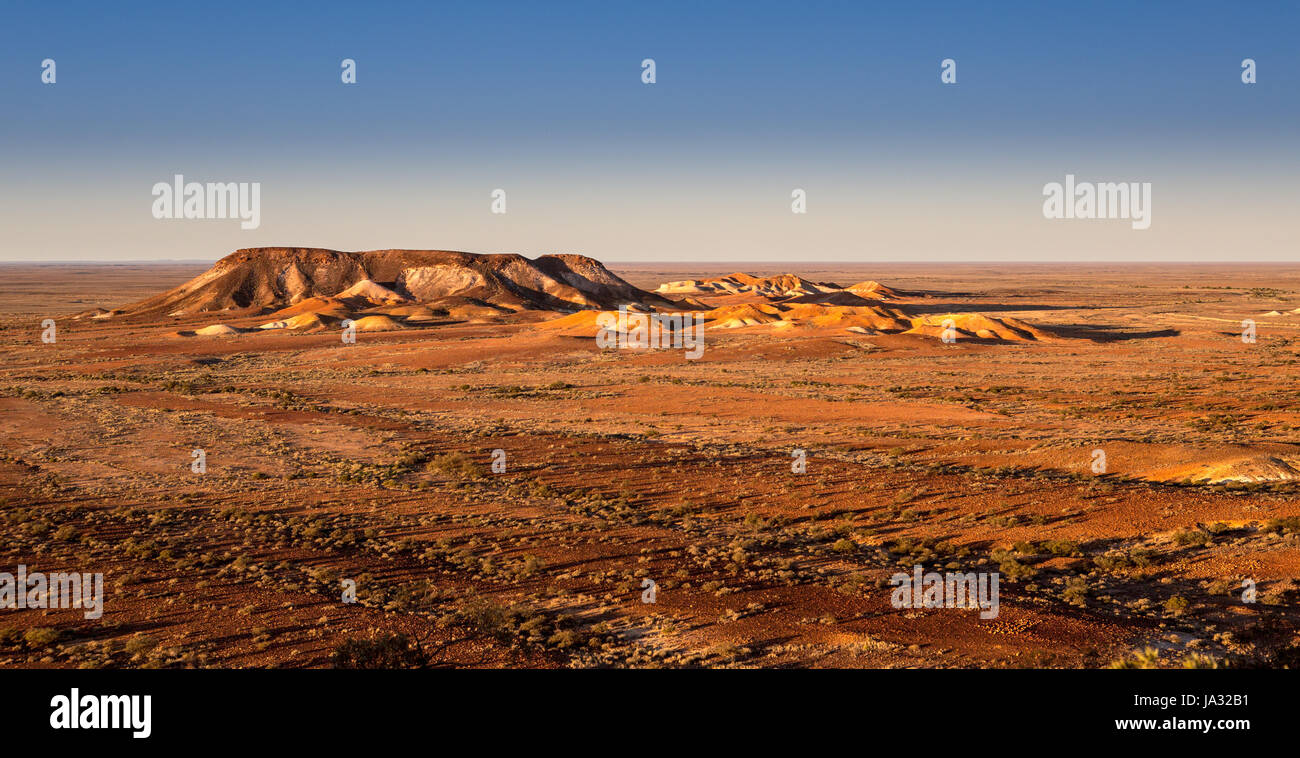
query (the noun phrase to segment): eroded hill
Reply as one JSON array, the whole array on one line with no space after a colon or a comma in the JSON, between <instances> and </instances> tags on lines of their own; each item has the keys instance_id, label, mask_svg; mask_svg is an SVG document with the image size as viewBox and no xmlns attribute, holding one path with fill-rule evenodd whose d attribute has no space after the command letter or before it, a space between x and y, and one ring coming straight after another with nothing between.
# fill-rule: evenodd
<instances>
[{"instance_id":1,"label":"eroded hill","mask_svg":"<svg viewBox=\"0 0 1300 758\"><path fill-rule=\"evenodd\" d=\"M313 248L280 247L240 249L220 260L209 271L167 292L98 316L184 316L207 312L230 311L264 312L297 304L306 299L323 297L367 299L373 305L399 301L428 302L454 297L507 309L541 309L568 310L616 307L623 304L670 305L668 300L630 285L595 260L581 255L543 255L533 260L516 254L482 254L437 250L385 250L350 252Z\"/></svg>"}]
</instances>

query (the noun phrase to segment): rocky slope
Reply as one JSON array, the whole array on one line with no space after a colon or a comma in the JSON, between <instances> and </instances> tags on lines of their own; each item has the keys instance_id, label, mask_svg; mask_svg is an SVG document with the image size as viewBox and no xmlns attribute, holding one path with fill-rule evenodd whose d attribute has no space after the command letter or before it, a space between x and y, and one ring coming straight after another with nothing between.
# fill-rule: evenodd
<instances>
[{"instance_id":1,"label":"rocky slope","mask_svg":"<svg viewBox=\"0 0 1300 758\"><path fill-rule=\"evenodd\" d=\"M669 300L630 285L595 260L581 255L546 255L533 259L513 254L480 254L434 250L388 250L345 252L322 248L243 248L218 261L210 270L175 289L110 312L112 316L132 315L175 316L230 310L257 312L280 309L311 298L379 295L383 301L425 303L450 298L462 298L511 310L540 309L569 311L587 308L615 308L626 303L656 308L673 305Z\"/></svg>"}]
</instances>

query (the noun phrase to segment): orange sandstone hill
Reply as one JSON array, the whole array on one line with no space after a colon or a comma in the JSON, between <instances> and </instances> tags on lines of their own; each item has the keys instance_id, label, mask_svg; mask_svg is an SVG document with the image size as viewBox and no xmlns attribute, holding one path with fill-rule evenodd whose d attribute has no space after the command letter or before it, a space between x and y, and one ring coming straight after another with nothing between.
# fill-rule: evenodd
<instances>
[{"instance_id":1,"label":"orange sandstone hill","mask_svg":"<svg viewBox=\"0 0 1300 758\"><path fill-rule=\"evenodd\" d=\"M532 260L517 254L480 254L435 250L386 250L348 252L324 249L275 247L242 249L228 255L203 274L167 292L110 312L111 317L125 315L179 316L211 311L240 310L259 312L284 308L312 298L349 299L360 296L391 303L426 303L452 297L510 310L539 309L569 311L633 304L654 307L674 306L670 300L634 287L591 258L573 254L544 255Z\"/></svg>"},{"instance_id":2,"label":"orange sandstone hill","mask_svg":"<svg viewBox=\"0 0 1300 758\"><path fill-rule=\"evenodd\" d=\"M762 278L741 272L724 277L663 283L656 291L662 294L752 294L773 298L794 297L838 291L839 287L829 283L816 283L793 274Z\"/></svg>"},{"instance_id":3,"label":"orange sandstone hill","mask_svg":"<svg viewBox=\"0 0 1300 758\"><path fill-rule=\"evenodd\" d=\"M864 281L846 288L832 282L815 282L794 274L760 277L741 272L722 277L665 282L654 291L663 295L690 295L719 296L738 295L755 296L778 302L801 303L819 303L856 306L867 305L887 300L898 300L913 294L894 289L874 281Z\"/></svg>"}]
</instances>

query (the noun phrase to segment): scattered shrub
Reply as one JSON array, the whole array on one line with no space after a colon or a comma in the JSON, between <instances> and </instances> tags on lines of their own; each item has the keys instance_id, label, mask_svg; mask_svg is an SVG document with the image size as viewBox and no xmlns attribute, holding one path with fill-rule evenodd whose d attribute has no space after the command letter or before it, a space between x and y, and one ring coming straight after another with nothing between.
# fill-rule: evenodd
<instances>
[{"instance_id":1,"label":"scattered shrub","mask_svg":"<svg viewBox=\"0 0 1300 758\"><path fill-rule=\"evenodd\" d=\"M405 634L395 633L368 640L360 639L348 639L338 645L330 656L335 669L403 669L422 668L428 665L427 655L419 645L412 642Z\"/></svg>"},{"instance_id":2,"label":"scattered shrub","mask_svg":"<svg viewBox=\"0 0 1300 758\"><path fill-rule=\"evenodd\" d=\"M43 649L51 647L60 639L61 635L58 631L52 628L44 627L36 627L26 631L23 635L23 639L27 646L33 649Z\"/></svg>"},{"instance_id":3,"label":"scattered shrub","mask_svg":"<svg viewBox=\"0 0 1300 758\"><path fill-rule=\"evenodd\" d=\"M1203 546L1209 544L1212 538L1208 532L1198 529L1190 529L1188 530L1181 530L1173 535L1173 539L1175 543L1181 546Z\"/></svg>"},{"instance_id":4,"label":"scattered shrub","mask_svg":"<svg viewBox=\"0 0 1300 758\"><path fill-rule=\"evenodd\" d=\"M461 452L453 452L437 456L430 460L426 466L426 470L453 478L468 479L478 479L484 476L483 467Z\"/></svg>"},{"instance_id":5,"label":"scattered shrub","mask_svg":"<svg viewBox=\"0 0 1300 758\"><path fill-rule=\"evenodd\" d=\"M144 634L137 634L127 641L124 648L125 652L133 656L138 655L146 655L154 649L160 643L154 638Z\"/></svg>"},{"instance_id":6,"label":"scattered shrub","mask_svg":"<svg viewBox=\"0 0 1300 758\"><path fill-rule=\"evenodd\" d=\"M1159 667L1159 650L1149 647L1139 652L1135 652L1130 655L1112 662L1108 667L1112 669L1153 669Z\"/></svg>"}]
</instances>

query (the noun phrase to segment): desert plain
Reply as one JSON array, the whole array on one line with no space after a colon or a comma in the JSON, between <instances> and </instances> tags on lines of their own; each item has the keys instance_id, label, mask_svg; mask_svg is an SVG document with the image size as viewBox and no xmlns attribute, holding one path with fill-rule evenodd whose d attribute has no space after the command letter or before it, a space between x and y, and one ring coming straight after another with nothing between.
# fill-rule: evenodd
<instances>
[{"instance_id":1,"label":"desert plain","mask_svg":"<svg viewBox=\"0 0 1300 758\"><path fill-rule=\"evenodd\" d=\"M1294 667L1300 659L1300 267L1257 265L785 264L596 264L589 259L528 262L278 249L237 252L219 275L196 263L0 265L0 570L102 572L105 581L104 616L88 620L80 609L0 608L1 667L1066 667ZM600 348L594 338L595 316L628 303L644 312L695 312L705 318L703 354L691 361L678 349ZM919 565L936 570L1000 574L1000 610L894 607L889 577Z\"/></svg>"}]
</instances>

